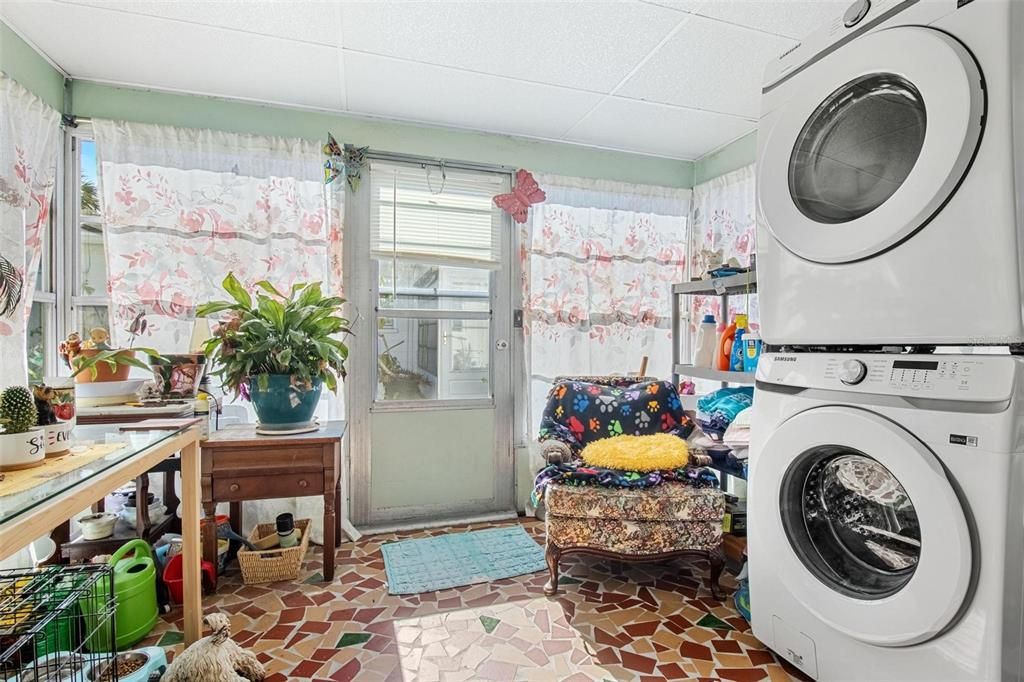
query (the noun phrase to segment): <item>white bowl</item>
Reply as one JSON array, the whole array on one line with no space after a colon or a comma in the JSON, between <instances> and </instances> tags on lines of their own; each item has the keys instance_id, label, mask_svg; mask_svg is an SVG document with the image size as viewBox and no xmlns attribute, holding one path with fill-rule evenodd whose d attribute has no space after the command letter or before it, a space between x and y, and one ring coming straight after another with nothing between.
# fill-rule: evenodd
<instances>
[{"instance_id":1,"label":"white bowl","mask_svg":"<svg viewBox=\"0 0 1024 682\"><path fill-rule=\"evenodd\" d=\"M80 407L95 407L113 405L119 405L139 399L137 393L145 383L147 379L130 379L123 381L81 383L76 385L76 401Z\"/></svg>"},{"instance_id":2,"label":"white bowl","mask_svg":"<svg viewBox=\"0 0 1024 682\"><path fill-rule=\"evenodd\" d=\"M79 518L78 523L81 528L84 539L89 540L97 540L112 536L118 516L112 513L96 513Z\"/></svg>"},{"instance_id":3,"label":"white bowl","mask_svg":"<svg viewBox=\"0 0 1024 682\"><path fill-rule=\"evenodd\" d=\"M149 505L149 511L150 523L154 525L162 521L166 513L166 506L157 501L153 504ZM127 525L133 529L137 527L137 517L136 508L125 506L121 512L121 518Z\"/></svg>"}]
</instances>

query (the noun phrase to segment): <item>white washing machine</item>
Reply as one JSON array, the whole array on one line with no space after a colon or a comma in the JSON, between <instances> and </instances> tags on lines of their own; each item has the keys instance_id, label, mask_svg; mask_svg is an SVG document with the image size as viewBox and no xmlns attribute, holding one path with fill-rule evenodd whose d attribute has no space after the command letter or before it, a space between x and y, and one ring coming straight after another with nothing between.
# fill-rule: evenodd
<instances>
[{"instance_id":1,"label":"white washing machine","mask_svg":"<svg viewBox=\"0 0 1024 682\"><path fill-rule=\"evenodd\" d=\"M753 635L815 679L900 682L999 681L1022 680L1022 589L1024 562L1024 359L1008 356L771 353L763 355L758 368L748 494L749 570Z\"/></svg>"},{"instance_id":2,"label":"white washing machine","mask_svg":"<svg viewBox=\"0 0 1024 682\"><path fill-rule=\"evenodd\" d=\"M766 67L757 154L758 262L762 338L769 344L1006 344L1024 341L1024 238L1024 2L1005 0L856 0L846 12Z\"/></svg>"}]
</instances>

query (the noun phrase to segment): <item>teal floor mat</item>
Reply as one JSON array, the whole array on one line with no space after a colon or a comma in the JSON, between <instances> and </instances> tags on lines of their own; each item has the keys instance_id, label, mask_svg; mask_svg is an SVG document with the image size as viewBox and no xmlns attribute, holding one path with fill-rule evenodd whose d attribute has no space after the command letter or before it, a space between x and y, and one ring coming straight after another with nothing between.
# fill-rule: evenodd
<instances>
[{"instance_id":1,"label":"teal floor mat","mask_svg":"<svg viewBox=\"0 0 1024 682\"><path fill-rule=\"evenodd\" d=\"M440 535L428 538L401 541L382 545L389 594L409 594L433 591L516 576L535 572L546 569L543 548L534 541L521 526Z\"/></svg>"}]
</instances>

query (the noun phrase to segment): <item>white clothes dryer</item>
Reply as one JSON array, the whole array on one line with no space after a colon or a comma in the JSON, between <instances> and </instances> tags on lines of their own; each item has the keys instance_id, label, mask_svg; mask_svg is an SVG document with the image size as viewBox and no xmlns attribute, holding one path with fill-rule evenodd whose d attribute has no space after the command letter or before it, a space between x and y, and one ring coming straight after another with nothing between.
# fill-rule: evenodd
<instances>
[{"instance_id":1,"label":"white clothes dryer","mask_svg":"<svg viewBox=\"0 0 1024 682\"><path fill-rule=\"evenodd\" d=\"M766 353L758 365L748 489L749 578L754 636L817 680L872 682L969 682L1022 680L1022 601L1024 586L1024 359L1008 356Z\"/></svg>"},{"instance_id":2,"label":"white clothes dryer","mask_svg":"<svg viewBox=\"0 0 1024 682\"><path fill-rule=\"evenodd\" d=\"M757 153L758 247L757 255L762 339L772 345L1009 344L1024 341L1024 38L1024 3L1007 0L857 0L840 16L766 67Z\"/></svg>"}]
</instances>

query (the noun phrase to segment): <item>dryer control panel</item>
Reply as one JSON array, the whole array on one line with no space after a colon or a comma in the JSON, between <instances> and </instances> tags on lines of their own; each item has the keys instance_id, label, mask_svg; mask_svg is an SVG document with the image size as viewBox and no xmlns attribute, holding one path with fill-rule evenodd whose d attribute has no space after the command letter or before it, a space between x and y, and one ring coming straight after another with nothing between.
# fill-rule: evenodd
<instances>
[{"instance_id":1,"label":"dryer control panel","mask_svg":"<svg viewBox=\"0 0 1024 682\"><path fill-rule=\"evenodd\" d=\"M813 353L770 353L762 355L757 372L758 382L797 387L950 400L1007 401L1012 394L1016 373L1024 368L1024 359L1009 356L959 355L818 354Z\"/></svg>"}]
</instances>

